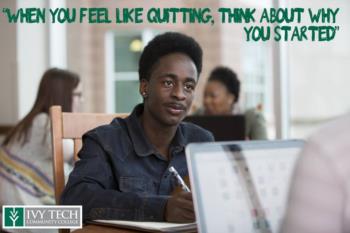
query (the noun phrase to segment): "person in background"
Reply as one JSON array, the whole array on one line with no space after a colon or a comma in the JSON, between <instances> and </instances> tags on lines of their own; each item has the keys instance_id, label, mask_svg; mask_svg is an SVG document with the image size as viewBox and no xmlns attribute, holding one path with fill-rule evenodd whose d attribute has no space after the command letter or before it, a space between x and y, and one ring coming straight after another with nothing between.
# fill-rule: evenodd
<instances>
[{"instance_id":1,"label":"person in background","mask_svg":"<svg viewBox=\"0 0 350 233\"><path fill-rule=\"evenodd\" d=\"M191 193L181 192L175 195L171 195L177 185L176 179L171 174L169 169L172 165L182 177L187 176L188 172L185 154L185 147L188 143L214 141L211 133L195 125L182 122L191 106L194 96L194 92L202 67L202 50L199 44L192 38L180 33L170 32L156 36L144 49L139 60L139 77L140 83L139 90L144 102L135 107L131 115L124 119L116 118L108 125L101 126L86 133L83 137L83 146L78 155L80 159L75 165L61 198L62 205L83 205L83 220L105 219L147 221L190 222L195 220L194 210Z\"/></svg>"},{"instance_id":2,"label":"person in background","mask_svg":"<svg viewBox=\"0 0 350 233\"><path fill-rule=\"evenodd\" d=\"M78 110L81 93L80 79L78 75L69 71L55 68L48 70L44 73L40 83L35 103L30 111L7 135L0 149L0 205L32 205L55 204L54 196L52 155L50 123L49 116L49 108L53 105L61 105L64 112L69 112ZM67 162L72 159L73 149L67 147L70 145L67 141L64 145L65 153ZM70 166L66 162L66 168Z\"/></svg>"},{"instance_id":3,"label":"person in background","mask_svg":"<svg viewBox=\"0 0 350 233\"><path fill-rule=\"evenodd\" d=\"M345 233L350 232L350 114L348 114L327 124L310 138L303 149L293 175L286 214L281 230L282 233Z\"/></svg>"},{"instance_id":4,"label":"person in background","mask_svg":"<svg viewBox=\"0 0 350 233\"><path fill-rule=\"evenodd\" d=\"M210 74L209 78L204 90L203 103L203 108L198 110L193 114L198 115L221 115L242 114L237 104L239 99L240 89L240 82L237 77L236 73L229 68L225 67L216 67ZM246 138L250 140L263 140L267 139L266 125L265 120L261 113L256 109L249 109L243 113L245 116L245 130Z\"/></svg>"}]
</instances>

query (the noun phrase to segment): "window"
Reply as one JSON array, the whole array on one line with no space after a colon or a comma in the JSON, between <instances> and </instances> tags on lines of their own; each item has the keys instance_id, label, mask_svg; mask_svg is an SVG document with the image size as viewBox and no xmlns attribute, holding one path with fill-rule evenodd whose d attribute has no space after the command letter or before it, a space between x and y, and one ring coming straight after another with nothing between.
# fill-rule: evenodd
<instances>
[{"instance_id":1,"label":"window","mask_svg":"<svg viewBox=\"0 0 350 233\"><path fill-rule=\"evenodd\" d=\"M350 110L350 91L349 93L350 80L347 74L350 63L350 33L345 29L350 19L350 15L344 12L350 12L350 5L343 1L337 0L332 2L331 8L334 9L339 7L342 14L338 14L336 23L341 29L334 40L327 42L310 42L288 43L288 53L289 67L288 72L289 76L290 108L290 137L295 138L306 138L323 123ZM306 6L315 9L325 7L323 2L314 1ZM289 0L290 4L294 2Z\"/></svg>"},{"instance_id":2,"label":"window","mask_svg":"<svg viewBox=\"0 0 350 233\"><path fill-rule=\"evenodd\" d=\"M112 32L107 33L106 38L106 68L107 72L106 81L106 94L107 112L126 113L131 112L135 105L142 102L142 99L139 93L139 87L138 64L141 53L145 44L157 34L153 31L147 30L142 31Z\"/></svg>"}]
</instances>

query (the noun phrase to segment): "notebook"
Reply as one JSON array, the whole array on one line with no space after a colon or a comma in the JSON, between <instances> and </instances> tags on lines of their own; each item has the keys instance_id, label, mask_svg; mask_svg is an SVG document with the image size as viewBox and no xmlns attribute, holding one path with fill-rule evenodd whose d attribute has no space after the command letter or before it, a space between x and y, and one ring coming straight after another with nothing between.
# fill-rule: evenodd
<instances>
[{"instance_id":1,"label":"notebook","mask_svg":"<svg viewBox=\"0 0 350 233\"><path fill-rule=\"evenodd\" d=\"M303 141L294 140L290 141L257 141L210 143L201 143L189 144L186 148L186 156L189 168L189 172L194 201L199 232L204 233L249 233L254 232L277 233L284 215L291 176L299 153L303 145Z\"/></svg>"},{"instance_id":2,"label":"notebook","mask_svg":"<svg viewBox=\"0 0 350 233\"><path fill-rule=\"evenodd\" d=\"M197 227L196 223L189 223L181 224L177 223L159 222L144 222L132 221L110 220L94 220L89 223L101 225L112 226L120 228L130 229L139 231L144 232L154 232L154 233L158 232L177 233L177 232L186 233L197 232Z\"/></svg>"},{"instance_id":3,"label":"notebook","mask_svg":"<svg viewBox=\"0 0 350 233\"><path fill-rule=\"evenodd\" d=\"M216 116L188 116L183 120L186 122L190 122L202 127L203 128L208 130L213 133L214 137L216 141L224 141L241 140L245 140L245 119L244 115L220 115Z\"/></svg>"}]
</instances>

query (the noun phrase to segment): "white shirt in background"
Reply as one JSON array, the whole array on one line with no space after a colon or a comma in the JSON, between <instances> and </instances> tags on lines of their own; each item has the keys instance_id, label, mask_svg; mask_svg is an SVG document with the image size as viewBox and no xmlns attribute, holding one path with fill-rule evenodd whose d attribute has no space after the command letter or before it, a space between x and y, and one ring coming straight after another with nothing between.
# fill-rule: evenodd
<instances>
[{"instance_id":1,"label":"white shirt in background","mask_svg":"<svg viewBox=\"0 0 350 233\"><path fill-rule=\"evenodd\" d=\"M341 233L350 232L350 114L328 124L309 139L296 166L289 197L289 202L284 222L281 229L281 233Z\"/></svg>"}]
</instances>

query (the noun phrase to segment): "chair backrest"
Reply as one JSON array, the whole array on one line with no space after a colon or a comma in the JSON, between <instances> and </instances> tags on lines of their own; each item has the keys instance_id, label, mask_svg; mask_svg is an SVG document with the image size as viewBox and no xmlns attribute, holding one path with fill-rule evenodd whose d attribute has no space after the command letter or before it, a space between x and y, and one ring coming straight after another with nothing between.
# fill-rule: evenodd
<instances>
[{"instance_id":1,"label":"chair backrest","mask_svg":"<svg viewBox=\"0 0 350 233\"><path fill-rule=\"evenodd\" d=\"M116 114L86 113L74 113L62 112L61 106L53 106L50 108L51 130L52 139L53 159L53 166L54 188L56 204L60 204L60 197L65 185L64 168L63 143L63 139L72 139L74 143L74 159L77 160L78 159L77 155L82 146L82 135L89 130L101 125L105 124L109 124L114 118L119 117L124 118L130 115L126 113Z\"/></svg>"}]
</instances>

